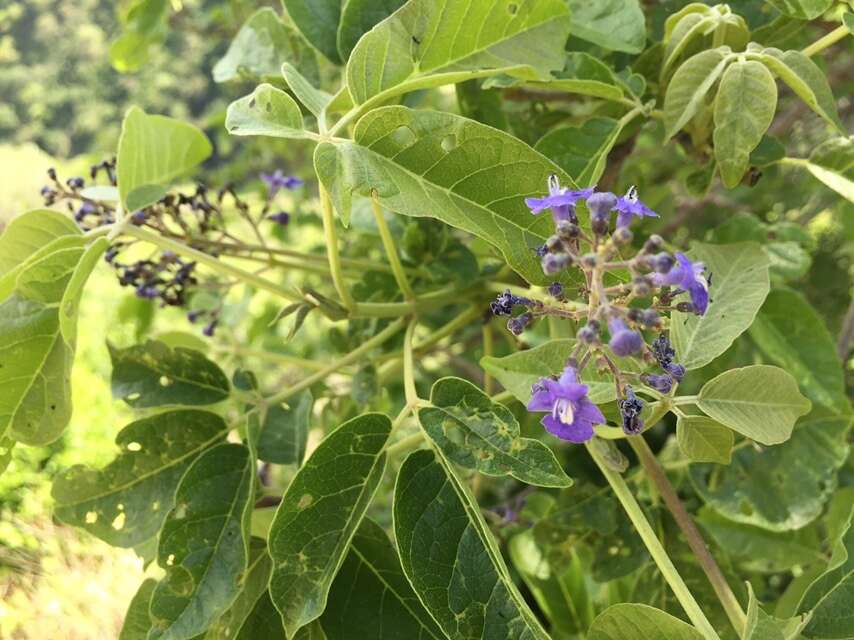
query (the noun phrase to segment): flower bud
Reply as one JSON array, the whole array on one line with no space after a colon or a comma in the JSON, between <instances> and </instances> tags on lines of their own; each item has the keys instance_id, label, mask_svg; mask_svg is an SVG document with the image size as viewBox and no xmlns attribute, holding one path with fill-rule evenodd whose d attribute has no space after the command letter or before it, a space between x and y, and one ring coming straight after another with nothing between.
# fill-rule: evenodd
<instances>
[{"instance_id":1,"label":"flower bud","mask_svg":"<svg viewBox=\"0 0 854 640\"><path fill-rule=\"evenodd\" d=\"M572 257L568 254L557 254L549 253L542 258L541 264L544 274L549 275L553 275L563 270L572 263Z\"/></svg>"},{"instance_id":2,"label":"flower bud","mask_svg":"<svg viewBox=\"0 0 854 640\"><path fill-rule=\"evenodd\" d=\"M643 251L647 253L651 253L657 251L662 247L664 242L662 237L657 234L652 234L654 235L649 236L645 243L643 247Z\"/></svg>"},{"instance_id":3,"label":"flower bud","mask_svg":"<svg viewBox=\"0 0 854 640\"><path fill-rule=\"evenodd\" d=\"M654 270L659 273L666 273L671 270L675 263L675 259L669 254L665 252L662 252L653 257L652 264Z\"/></svg>"},{"instance_id":4,"label":"flower bud","mask_svg":"<svg viewBox=\"0 0 854 640\"><path fill-rule=\"evenodd\" d=\"M648 296L651 292L651 283L650 279L644 276L637 276L633 282L633 292L636 296L641 297Z\"/></svg>"},{"instance_id":5,"label":"flower bud","mask_svg":"<svg viewBox=\"0 0 854 640\"><path fill-rule=\"evenodd\" d=\"M626 245L630 243L633 238L633 234L628 227L620 227L615 230L613 236L614 242L619 245Z\"/></svg>"},{"instance_id":6,"label":"flower bud","mask_svg":"<svg viewBox=\"0 0 854 640\"><path fill-rule=\"evenodd\" d=\"M570 240L576 238L580 235L580 229L578 225L572 222L564 220L564 221L559 222L556 228L556 233L559 238L563 240Z\"/></svg>"},{"instance_id":7,"label":"flower bud","mask_svg":"<svg viewBox=\"0 0 854 640\"><path fill-rule=\"evenodd\" d=\"M641 377L642 382L648 386L664 394L669 393L672 389L674 380L670 375L642 374Z\"/></svg>"},{"instance_id":8,"label":"flower bud","mask_svg":"<svg viewBox=\"0 0 854 640\"><path fill-rule=\"evenodd\" d=\"M581 265L587 268L595 268L598 263L598 257L592 253L588 253L581 257Z\"/></svg>"},{"instance_id":9,"label":"flower bud","mask_svg":"<svg viewBox=\"0 0 854 640\"><path fill-rule=\"evenodd\" d=\"M586 344L593 344L598 338L599 325L594 321L592 321L579 329L576 336L579 341Z\"/></svg>"}]
</instances>

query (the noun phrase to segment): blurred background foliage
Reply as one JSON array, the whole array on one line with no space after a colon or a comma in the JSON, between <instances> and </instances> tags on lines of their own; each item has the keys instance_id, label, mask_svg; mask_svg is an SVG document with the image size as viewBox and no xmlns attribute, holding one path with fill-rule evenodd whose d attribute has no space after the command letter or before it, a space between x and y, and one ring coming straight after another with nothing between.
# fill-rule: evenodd
<instances>
[{"instance_id":1,"label":"blurred background foliage","mask_svg":"<svg viewBox=\"0 0 854 640\"><path fill-rule=\"evenodd\" d=\"M49 165L65 176L86 175L89 165L112 155L124 112L131 105L195 122L211 137L216 151L205 167L206 180L217 186L233 180L248 190L259 190L258 173L278 168L305 178L312 175L305 148L272 138L230 138L222 127L229 101L252 90L257 81L249 77L217 85L212 70L247 17L263 5L282 11L279 3L254 0L164 0L155 16L135 16L138 0L5 0L0 8L0 227L16 213L42 205L38 193ZM51 521L50 486L53 473L76 463L101 465L113 456L112 438L128 414L109 397L109 360L103 338L128 344L143 333L188 328L180 311L159 312L153 328L140 326L138 302L118 288L111 272L102 269L93 277L82 308L80 346L73 373L75 414L64 438L46 448L16 448L9 468L0 477L0 639L65 639L114 638L128 602L142 576L141 563L131 551L120 551ZM749 181L730 191L715 182L707 192L694 186L703 182L702 167L682 146L672 144L662 153L657 122L629 126L612 152L600 186L619 191L634 183L641 187L644 201L664 215L648 229L671 237L677 247L697 238L720 243L752 238L765 245L774 259L774 279L803 294L817 311L831 335L839 337L850 311L854 263L854 205L824 187L803 170L775 165L759 168ZM593 115L609 115L609 106L573 98L563 103L514 100L512 89L504 95L465 87L406 97L408 103L453 105L458 99L461 111L534 143L558 121L581 123ZM803 157L833 133L786 89L770 132L784 142L787 156ZM772 29L777 13L761 0L739 0L728 3L770 46L801 48L822 34L822 25L798 23L801 29ZM846 130L854 123L854 57L850 37L823 58ZM246 346L265 347L277 340L260 330L277 310L261 299L243 311L255 320L244 331L231 333ZM665 18L688 3L684 0L644 2L649 39L660 39ZM744 364L758 356L747 335L696 381L710 377L718 369ZM304 248L321 245L313 216L290 232ZM618 69L630 60L626 54L608 53L590 44L573 40L570 45L613 61ZM303 355L311 357L313 340L330 338L310 321L301 339ZM481 371L469 369L457 353L442 363L478 382ZM843 352L848 396L854 381L849 352ZM850 462L840 477L840 486L854 486L854 466ZM333 76L337 71L317 56L321 76ZM359 233L347 238L351 253L359 254ZM570 453L579 475L588 463ZM139 20L154 19L154 27L140 30ZM499 340L499 356L514 347ZM342 344L359 337L330 336ZM310 211L315 202L296 203Z\"/></svg>"}]
</instances>

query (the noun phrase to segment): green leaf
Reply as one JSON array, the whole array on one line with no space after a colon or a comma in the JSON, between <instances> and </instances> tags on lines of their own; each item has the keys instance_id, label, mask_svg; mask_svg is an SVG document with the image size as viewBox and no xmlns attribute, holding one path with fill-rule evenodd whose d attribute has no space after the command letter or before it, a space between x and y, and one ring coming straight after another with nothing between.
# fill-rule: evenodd
<instances>
[{"instance_id":1,"label":"green leaf","mask_svg":"<svg viewBox=\"0 0 854 640\"><path fill-rule=\"evenodd\" d=\"M776 74L816 113L824 119L837 130L844 133L844 129L837 112L835 100L824 72L810 58L799 51L793 50L783 52L774 48L765 48L759 56L760 60L772 71Z\"/></svg>"},{"instance_id":2,"label":"green leaf","mask_svg":"<svg viewBox=\"0 0 854 640\"><path fill-rule=\"evenodd\" d=\"M213 623L203 636L204 640L231 640L238 637L259 600L266 594L270 574L272 570L272 562L267 550L266 540L253 537L250 541L248 566L245 575L241 580L241 591L226 613Z\"/></svg>"},{"instance_id":3,"label":"green leaf","mask_svg":"<svg viewBox=\"0 0 854 640\"><path fill-rule=\"evenodd\" d=\"M321 615L325 607L332 580L343 562L349 545L377 489L385 468L386 457L383 451L391 431L391 422L385 415L368 413L348 421L327 436L297 473L288 488L278 509L269 534L268 542L274 566L270 584L271 597L281 614L288 637L292 638L296 631Z\"/></svg>"},{"instance_id":4,"label":"green leaf","mask_svg":"<svg viewBox=\"0 0 854 640\"><path fill-rule=\"evenodd\" d=\"M318 118L321 118L332 99L331 95L321 90L317 89L292 65L286 62L281 65L281 71L290 89L301 103L313 114Z\"/></svg>"},{"instance_id":5,"label":"green leaf","mask_svg":"<svg viewBox=\"0 0 854 640\"><path fill-rule=\"evenodd\" d=\"M234 637L234 640L283 640L285 636L282 620L270 597L269 592L265 592L259 599L249 616ZM325 640L321 630L320 634L302 633L311 627L304 627L294 640Z\"/></svg>"},{"instance_id":6,"label":"green leaf","mask_svg":"<svg viewBox=\"0 0 854 640\"><path fill-rule=\"evenodd\" d=\"M449 638L467 638L485 640L545 640L549 638L519 593L473 498L444 461L439 462L432 451L422 450L410 455L401 468L395 488L394 509L394 526L403 570L424 605Z\"/></svg>"},{"instance_id":7,"label":"green leaf","mask_svg":"<svg viewBox=\"0 0 854 640\"><path fill-rule=\"evenodd\" d=\"M337 33L343 5L345 0L283 0L286 9L288 14L307 40L334 64L341 64L343 61L339 54L337 44Z\"/></svg>"},{"instance_id":8,"label":"green leaf","mask_svg":"<svg viewBox=\"0 0 854 640\"><path fill-rule=\"evenodd\" d=\"M761 246L752 242L722 245L694 243L689 254L692 259L702 261L712 279L709 290L710 300L706 313L701 316L674 311L672 315L670 336L677 354L678 361L689 370L703 367L725 352L742 333L749 328L768 294L770 287L768 271L769 261Z\"/></svg>"},{"instance_id":9,"label":"green leaf","mask_svg":"<svg viewBox=\"0 0 854 640\"><path fill-rule=\"evenodd\" d=\"M170 4L168 0L137 0L128 4L130 9L124 10L125 5L121 5L120 15L123 25L123 33L110 44L109 53L110 62L117 71L124 73L136 71L149 61L149 49L165 38L168 21Z\"/></svg>"},{"instance_id":10,"label":"green leaf","mask_svg":"<svg viewBox=\"0 0 854 640\"><path fill-rule=\"evenodd\" d=\"M378 640L397 638L429 639L444 640L445 636L421 604L404 575L396 551L383 529L369 518L364 518L352 541L349 552L332 585L327 606L321 619L321 625L328 640L350 640L354 638L370 638Z\"/></svg>"},{"instance_id":11,"label":"green leaf","mask_svg":"<svg viewBox=\"0 0 854 640\"><path fill-rule=\"evenodd\" d=\"M490 476L510 476L531 485L551 487L568 487L573 483L562 469L553 452L543 443L537 440L521 437L519 424L511 411L502 405L495 403L473 384L460 378L447 377L439 380L432 386L430 402L433 406L418 408L418 418L422 428L448 459L464 467L473 469Z\"/></svg>"},{"instance_id":12,"label":"green leaf","mask_svg":"<svg viewBox=\"0 0 854 640\"><path fill-rule=\"evenodd\" d=\"M342 7L340 23L338 27L337 40L337 48L342 60L347 60L361 37L379 23L395 12L404 4L406 0L345 0Z\"/></svg>"},{"instance_id":13,"label":"green leaf","mask_svg":"<svg viewBox=\"0 0 854 640\"><path fill-rule=\"evenodd\" d=\"M542 378L558 375L565 369L566 362L576 345L575 339L555 339L530 349L515 352L507 356L501 357L484 356L480 361L481 367L495 378L523 404L527 404L531 397L532 386ZM588 368L583 375L583 383L589 386L588 398L597 405L617 399L614 381L598 374L593 368Z\"/></svg>"},{"instance_id":14,"label":"green leaf","mask_svg":"<svg viewBox=\"0 0 854 640\"><path fill-rule=\"evenodd\" d=\"M251 514L255 461L245 445L224 443L208 449L192 463L182 478L175 495L175 506L168 515L159 534L158 563L167 573L154 590L149 609L153 624L147 640L183 640L204 632L238 597L248 564L248 519Z\"/></svg>"},{"instance_id":15,"label":"green leaf","mask_svg":"<svg viewBox=\"0 0 854 640\"><path fill-rule=\"evenodd\" d=\"M310 137L309 132L305 130L302 115L296 102L285 92L269 84L261 84L250 94L231 103L227 110L225 127L231 135L250 136L255 135L298 139Z\"/></svg>"},{"instance_id":16,"label":"green leaf","mask_svg":"<svg viewBox=\"0 0 854 640\"><path fill-rule=\"evenodd\" d=\"M146 640L152 623L149 613L149 604L157 581L151 578L147 578L141 584L129 605L118 640Z\"/></svg>"},{"instance_id":17,"label":"green leaf","mask_svg":"<svg viewBox=\"0 0 854 640\"><path fill-rule=\"evenodd\" d=\"M679 66L667 87L664 102L664 119L668 138L673 136L687 124L707 102L711 90L720 77L731 60L728 46L697 53Z\"/></svg>"},{"instance_id":18,"label":"green leaf","mask_svg":"<svg viewBox=\"0 0 854 640\"><path fill-rule=\"evenodd\" d=\"M646 42L645 18L638 0L600 0L596 2L590 2L586 0L569 0L572 16L572 35L593 43L609 50L638 54L644 49Z\"/></svg>"},{"instance_id":19,"label":"green leaf","mask_svg":"<svg viewBox=\"0 0 854 640\"><path fill-rule=\"evenodd\" d=\"M109 246L109 241L103 237L99 237L87 247L76 266L60 301L59 321L61 334L66 344L73 345L76 340L79 303L86 283L102 255Z\"/></svg>"},{"instance_id":20,"label":"green leaf","mask_svg":"<svg viewBox=\"0 0 854 640\"><path fill-rule=\"evenodd\" d=\"M318 177L331 194L341 219L348 222L353 192L368 198L375 189L384 209L415 217L429 216L474 234L497 247L512 267L531 283L549 285L554 278L545 276L534 252L554 230L550 216L533 216L523 200L527 196L540 196L546 192L548 175L557 174L563 185L573 183L556 165L514 137L462 117L435 111L418 111L395 106L375 109L361 119L355 128L354 141L337 144L321 143L316 149L314 161Z\"/></svg>"},{"instance_id":21,"label":"green leaf","mask_svg":"<svg viewBox=\"0 0 854 640\"><path fill-rule=\"evenodd\" d=\"M809 161L793 159L785 159L789 162L805 166L813 176L848 200L854 203L854 137L842 137L829 140L816 147L812 152Z\"/></svg>"},{"instance_id":22,"label":"green leaf","mask_svg":"<svg viewBox=\"0 0 854 640\"><path fill-rule=\"evenodd\" d=\"M126 211L131 212L146 207L163 197L170 182L183 175L210 156L213 148L204 133L192 125L169 117L158 115L149 115L137 107L131 107L124 118L117 154L117 177L120 196Z\"/></svg>"},{"instance_id":23,"label":"green leaf","mask_svg":"<svg viewBox=\"0 0 854 640\"><path fill-rule=\"evenodd\" d=\"M200 453L224 439L228 429L223 419L216 414L197 410L177 410L159 414L130 423L119 432L115 442L122 452L103 469L97 470L75 465L59 475L53 482L52 496L56 504L55 515L62 522L82 528L114 546L133 547L155 536L174 502L175 488L189 465Z\"/></svg>"},{"instance_id":24,"label":"green leaf","mask_svg":"<svg viewBox=\"0 0 854 640\"><path fill-rule=\"evenodd\" d=\"M226 54L214 65L212 73L214 81L218 83L244 79L248 75L261 79L278 79L282 63L286 61L316 81L320 78L315 55L306 48L298 34L283 22L271 7L263 7L251 15L242 26L230 44Z\"/></svg>"},{"instance_id":25,"label":"green leaf","mask_svg":"<svg viewBox=\"0 0 854 640\"><path fill-rule=\"evenodd\" d=\"M23 263L39 249L47 245L52 241L64 236L79 236L83 234L71 218L53 210L40 209L26 212L14 218L9 222L0 238L0 276L4 275Z\"/></svg>"},{"instance_id":26,"label":"green leaf","mask_svg":"<svg viewBox=\"0 0 854 640\"><path fill-rule=\"evenodd\" d=\"M785 15L802 20L812 20L818 17L828 10L833 3L833 0L767 0L772 6Z\"/></svg>"},{"instance_id":27,"label":"green leaf","mask_svg":"<svg viewBox=\"0 0 854 640\"><path fill-rule=\"evenodd\" d=\"M497 4L491 0L473 0L463 3L446 0L411 0L363 36L351 53L346 70L347 86L355 104L359 105L371 99L379 102L408 91L503 73L519 74L530 79L543 78L563 64L563 48L569 32L569 13L564 0L541 0L537 2L510 2L503 0Z\"/></svg>"},{"instance_id":28,"label":"green leaf","mask_svg":"<svg viewBox=\"0 0 854 640\"><path fill-rule=\"evenodd\" d=\"M640 638L647 640L703 640L704 636L692 626L658 609L642 604L617 604L610 607L595 618L587 634L587 640L626 640Z\"/></svg>"},{"instance_id":29,"label":"green leaf","mask_svg":"<svg viewBox=\"0 0 854 640\"><path fill-rule=\"evenodd\" d=\"M536 143L535 149L553 161L570 175L581 188L595 185L604 173L608 156L622 130L617 120L605 117L595 117L586 121L579 127L561 127L551 130Z\"/></svg>"},{"instance_id":30,"label":"green leaf","mask_svg":"<svg viewBox=\"0 0 854 640\"><path fill-rule=\"evenodd\" d=\"M182 347L171 348L161 342L150 340L143 344L121 349L108 344L113 367L111 385L113 396L122 399L133 408L144 408L168 405L200 405L213 404L226 399L231 391L228 379L219 367L200 352Z\"/></svg>"},{"instance_id":31,"label":"green leaf","mask_svg":"<svg viewBox=\"0 0 854 640\"><path fill-rule=\"evenodd\" d=\"M752 365L724 372L706 383L701 389L697 397L697 406L715 420L753 440L766 445L778 444L789 439L795 423L799 417L809 412L811 405L810 401L801 394L794 378L781 368L765 365Z\"/></svg>"},{"instance_id":32,"label":"green leaf","mask_svg":"<svg viewBox=\"0 0 854 640\"><path fill-rule=\"evenodd\" d=\"M0 437L0 474L5 471L11 461L13 450L16 443L9 438L4 437Z\"/></svg>"},{"instance_id":33,"label":"green leaf","mask_svg":"<svg viewBox=\"0 0 854 640\"><path fill-rule=\"evenodd\" d=\"M698 416L680 416L677 421L677 428L676 432L678 445L683 454L693 462L704 462L724 464L730 463L734 439L733 432L728 428L709 418Z\"/></svg>"},{"instance_id":34,"label":"green leaf","mask_svg":"<svg viewBox=\"0 0 854 640\"><path fill-rule=\"evenodd\" d=\"M78 295L88 268L81 268L74 277L85 251L77 235L56 238L46 248L9 271L5 298L0 305L0 389L0 434L31 445L43 445L51 442L60 436L71 417L71 368L75 351L74 319L66 313L75 309ZM75 284L72 292L69 287L73 279Z\"/></svg>"},{"instance_id":35,"label":"green leaf","mask_svg":"<svg viewBox=\"0 0 854 640\"><path fill-rule=\"evenodd\" d=\"M832 557L825 572L812 583L805 593L798 608L799 612L812 612L812 618L804 631L807 638L834 640L854 637L854 612L851 605L851 595L854 591L854 517L852 517L834 546Z\"/></svg>"},{"instance_id":36,"label":"green leaf","mask_svg":"<svg viewBox=\"0 0 854 640\"><path fill-rule=\"evenodd\" d=\"M765 65L754 60L738 61L728 66L721 79L714 105L714 121L715 127L713 136L715 156L724 185L729 188L737 186L749 166L749 154L756 148L772 122L777 102L777 88L773 76Z\"/></svg>"},{"instance_id":37,"label":"green leaf","mask_svg":"<svg viewBox=\"0 0 854 640\"><path fill-rule=\"evenodd\" d=\"M804 527L821 514L822 506L832 494L836 484L836 474L847 458L849 448L844 438L851 424L851 417L815 412L799 423L790 440L777 446L765 448L741 447L734 450L731 466L726 467L715 465L691 465L690 472L692 481L703 499L714 509L731 520L775 531L788 531Z\"/></svg>"},{"instance_id":38,"label":"green leaf","mask_svg":"<svg viewBox=\"0 0 854 640\"><path fill-rule=\"evenodd\" d=\"M851 407L846 395L843 368L836 351L835 341L814 309L801 294L789 289L775 289L770 293L750 330L750 336L768 358L791 374L810 400L842 413L850 413Z\"/></svg>"},{"instance_id":39,"label":"green leaf","mask_svg":"<svg viewBox=\"0 0 854 640\"><path fill-rule=\"evenodd\" d=\"M290 400L290 407L273 406L268 409L260 434L258 442L258 459L277 464L301 464L305 455L313 403L313 398L311 392L307 390Z\"/></svg>"},{"instance_id":40,"label":"green leaf","mask_svg":"<svg viewBox=\"0 0 854 640\"><path fill-rule=\"evenodd\" d=\"M746 581L749 597L746 622L742 636L742 640L793 640L801 637L801 632L809 621L809 616L797 617L786 620L769 615L759 608L759 603L755 596L751 583Z\"/></svg>"}]
</instances>

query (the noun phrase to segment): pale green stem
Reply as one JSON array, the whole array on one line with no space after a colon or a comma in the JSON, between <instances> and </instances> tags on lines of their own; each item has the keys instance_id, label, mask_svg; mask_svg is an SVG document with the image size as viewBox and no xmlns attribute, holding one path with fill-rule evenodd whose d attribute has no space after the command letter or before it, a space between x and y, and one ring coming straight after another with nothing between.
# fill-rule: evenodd
<instances>
[{"instance_id":1,"label":"pale green stem","mask_svg":"<svg viewBox=\"0 0 854 640\"><path fill-rule=\"evenodd\" d=\"M294 385L273 395L266 399L266 403L272 405L284 402L289 398L318 382L324 380L327 376L352 363L357 361L372 349L383 343L393 335L402 329L406 323L406 318L400 318L390 324L379 333L366 341L357 348L346 355Z\"/></svg>"},{"instance_id":2,"label":"pale green stem","mask_svg":"<svg viewBox=\"0 0 854 640\"><path fill-rule=\"evenodd\" d=\"M682 503L660 464L642 435L628 438L628 442L635 452L649 480L658 492L671 513L712 586L729 620L739 637L743 634L746 623L746 616L714 558L711 554L694 522Z\"/></svg>"},{"instance_id":3,"label":"pale green stem","mask_svg":"<svg viewBox=\"0 0 854 640\"><path fill-rule=\"evenodd\" d=\"M494 344L492 327L489 322L484 322L482 326L483 357L488 357L492 356L494 352ZM491 374L485 371L483 381L483 390L488 395L492 395L494 391L494 380Z\"/></svg>"},{"instance_id":4,"label":"pale green stem","mask_svg":"<svg viewBox=\"0 0 854 640\"><path fill-rule=\"evenodd\" d=\"M810 57L832 45L846 37L850 32L846 25L841 25L802 50L801 52L805 55Z\"/></svg>"},{"instance_id":5,"label":"pale green stem","mask_svg":"<svg viewBox=\"0 0 854 640\"><path fill-rule=\"evenodd\" d=\"M621 475L612 470L592 442L588 441L585 445L593 459L608 482L639 536L691 622L707 640L721 640L712 626L682 579L655 533L637 501Z\"/></svg>"},{"instance_id":6,"label":"pale green stem","mask_svg":"<svg viewBox=\"0 0 854 640\"><path fill-rule=\"evenodd\" d=\"M302 302L304 297L295 291L272 282L258 275L230 264L208 254L194 249L174 240L162 236L136 226L130 226L123 230L124 234L185 256L221 274L231 276L259 289L263 290L292 302Z\"/></svg>"},{"instance_id":7,"label":"pale green stem","mask_svg":"<svg viewBox=\"0 0 854 640\"><path fill-rule=\"evenodd\" d=\"M318 371L324 369L326 365L315 360L310 360L276 352L271 351L247 349L239 346L233 347L214 347L214 350L218 353L250 358L256 358L279 364L296 366L306 369Z\"/></svg>"},{"instance_id":8,"label":"pale green stem","mask_svg":"<svg viewBox=\"0 0 854 640\"><path fill-rule=\"evenodd\" d=\"M690 396L676 396L671 399L672 404L677 406L689 404L696 404L699 396L693 395Z\"/></svg>"},{"instance_id":9,"label":"pale green stem","mask_svg":"<svg viewBox=\"0 0 854 640\"><path fill-rule=\"evenodd\" d=\"M419 429L419 431L411 435L406 437L391 445L386 450L387 454L389 458L394 458L419 446L424 439L423 431Z\"/></svg>"},{"instance_id":10,"label":"pale green stem","mask_svg":"<svg viewBox=\"0 0 854 640\"><path fill-rule=\"evenodd\" d=\"M331 199L326 189L321 184L320 189L320 196L322 215L322 219L326 243L326 247L332 279L336 290L342 303L347 309L355 308L355 303L344 281L340 259L334 214Z\"/></svg>"},{"instance_id":11,"label":"pale green stem","mask_svg":"<svg viewBox=\"0 0 854 640\"><path fill-rule=\"evenodd\" d=\"M416 325L416 320L412 319L407 328L404 339L403 354L403 366L405 397L408 405L413 406L417 405L419 399L414 381L413 337Z\"/></svg>"},{"instance_id":12,"label":"pale green stem","mask_svg":"<svg viewBox=\"0 0 854 640\"><path fill-rule=\"evenodd\" d=\"M376 224L393 273L399 287L403 294L405 299L411 301L415 299L415 294L411 286L398 256L396 244L386 221L377 196L376 192L372 191L371 201Z\"/></svg>"}]
</instances>

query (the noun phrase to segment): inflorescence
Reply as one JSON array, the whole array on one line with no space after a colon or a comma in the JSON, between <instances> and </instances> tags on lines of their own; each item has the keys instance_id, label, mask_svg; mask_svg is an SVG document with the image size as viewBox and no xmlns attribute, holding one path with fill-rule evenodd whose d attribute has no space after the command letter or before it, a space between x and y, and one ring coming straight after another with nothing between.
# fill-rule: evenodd
<instances>
[{"instance_id":1,"label":"inflorescence","mask_svg":"<svg viewBox=\"0 0 854 640\"><path fill-rule=\"evenodd\" d=\"M148 207L129 213L129 223L135 226L150 228L162 236L179 240L196 250L215 256L231 251L241 253L241 244L228 230L224 213L229 203L264 243L259 227L265 220L281 227L289 224L291 217L287 211L280 210L271 213L277 194L282 190L294 190L303 185L303 181L277 170L271 174L261 174L260 178L266 187L265 199L252 211L248 202L239 196L231 184L213 192L205 184L199 184L189 193L170 193ZM128 263L118 260L136 242L127 240L113 243L103 257L115 270L120 286L133 288L137 298L159 300L162 306L186 307L191 295L200 288L222 288L220 282L200 283L196 271L196 262L184 260L168 249ZM47 207L63 201L81 230L88 231L116 222L116 210L109 198L101 198L102 193L88 189L85 178L73 177L61 182L54 169L48 169L50 183L40 190ZM193 323L204 320L203 335L212 336L219 322L220 309L190 309L187 314L188 320ZM116 163L114 159L91 166L90 179L94 184L103 174L108 184L92 185L117 187Z\"/></svg>"},{"instance_id":2,"label":"inflorescence","mask_svg":"<svg viewBox=\"0 0 854 640\"><path fill-rule=\"evenodd\" d=\"M576 344L559 379L543 378L534 385L528 411L548 413L541 421L548 432L571 442L583 442L593 438L595 425L607 422L599 408L588 398L589 387L581 382L584 370L591 365L614 378L623 431L630 436L641 432L645 425L641 416L646 404L638 392L654 397L670 394L685 375L685 368L676 361L676 354L665 331L672 311L705 315L709 304L709 284L703 263L691 261L684 253L663 251L664 241L659 235L650 235L637 250L633 247L634 235L630 227L635 219L659 215L642 202L633 186L623 197L589 188L576 191L561 187L556 176L550 176L547 197L525 199L534 216L550 210L556 230L536 252L544 273L558 280L547 289L551 300L536 300L514 295L509 289L499 295L490 307L494 315L509 316L507 329L517 336L540 318L552 316L577 323ZM568 302L565 283L578 281L578 302ZM577 209L583 202L590 223L582 226ZM658 333L649 345L645 334ZM686 293L687 299L675 300Z\"/></svg>"}]
</instances>

